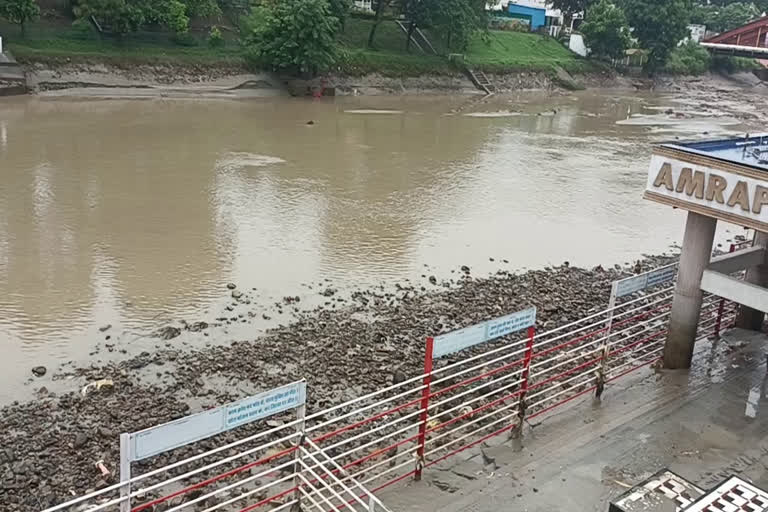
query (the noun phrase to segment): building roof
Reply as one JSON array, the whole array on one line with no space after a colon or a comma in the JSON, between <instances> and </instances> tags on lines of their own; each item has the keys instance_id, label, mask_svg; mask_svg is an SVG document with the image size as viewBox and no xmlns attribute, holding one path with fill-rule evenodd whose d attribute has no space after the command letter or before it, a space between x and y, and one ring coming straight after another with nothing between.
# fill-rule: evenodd
<instances>
[{"instance_id":1,"label":"building roof","mask_svg":"<svg viewBox=\"0 0 768 512\"><path fill-rule=\"evenodd\" d=\"M754 135L737 138L677 143L663 143L662 146L692 154L697 154L734 164L768 171L768 134Z\"/></svg>"}]
</instances>

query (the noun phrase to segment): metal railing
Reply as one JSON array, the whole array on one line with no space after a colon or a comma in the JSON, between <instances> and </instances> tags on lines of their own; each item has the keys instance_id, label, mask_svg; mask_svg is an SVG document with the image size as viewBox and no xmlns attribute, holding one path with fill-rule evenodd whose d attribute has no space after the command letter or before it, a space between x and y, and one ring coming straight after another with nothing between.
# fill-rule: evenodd
<instances>
[{"instance_id":1,"label":"metal railing","mask_svg":"<svg viewBox=\"0 0 768 512\"><path fill-rule=\"evenodd\" d=\"M525 422L548 414L593 391L599 399L612 381L657 363L661 359L674 288L669 286L650 293L645 292L612 308L596 312L581 319L539 334L530 328L525 336L511 335L432 362L431 339L426 344L425 373L304 417L303 411L299 418L133 477L127 482L115 484L46 510L52 512L67 510L118 510L136 512L160 510L205 512L222 511L249 512L269 504L272 511L291 509L295 504L311 510L387 510L373 493L411 477L419 478L426 469L505 432L520 440ZM735 321L736 307L713 296L704 296L698 338L714 335ZM130 498L131 508L124 507Z\"/></svg>"}]
</instances>

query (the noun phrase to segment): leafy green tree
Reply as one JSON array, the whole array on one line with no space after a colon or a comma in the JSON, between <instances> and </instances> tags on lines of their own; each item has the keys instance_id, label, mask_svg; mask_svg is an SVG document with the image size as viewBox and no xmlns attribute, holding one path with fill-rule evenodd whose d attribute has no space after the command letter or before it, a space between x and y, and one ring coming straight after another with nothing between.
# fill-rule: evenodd
<instances>
[{"instance_id":1,"label":"leafy green tree","mask_svg":"<svg viewBox=\"0 0 768 512\"><path fill-rule=\"evenodd\" d=\"M685 0L623 0L623 5L630 25L634 30L633 34L643 48L649 51L649 56L646 66L647 70L652 73L663 67L672 50L674 50L681 41L689 35L688 25L690 17L689 2Z\"/></svg>"},{"instance_id":2,"label":"leafy green tree","mask_svg":"<svg viewBox=\"0 0 768 512\"><path fill-rule=\"evenodd\" d=\"M0 18L3 18L12 23L20 26L22 36L26 35L26 24L39 16L40 10L35 0L0 0Z\"/></svg>"},{"instance_id":3,"label":"leafy green tree","mask_svg":"<svg viewBox=\"0 0 768 512\"><path fill-rule=\"evenodd\" d=\"M488 14L485 8L486 4L485 0L440 0L437 12L433 14L433 23L438 32L443 35L447 48L462 51L466 49L472 36L483 30L487 30L488 22Z\"/></svg>"},{"instance_id":4,"label":"leafy green tree","mask_svg":"<svg viewBox=\"0 0 768 512\"><path fill-rule=\"evenodd\" d=\"M723 32L737 28L760 16L757 8L754 4L750 3L735 2L722 7L713 18L708 26L712 30L719 32Z\"/></svg>"},{"instance_id":5,"label":"leafy green tree","mask_svg":"<svg viewBox=\"0 0 768 512\"><path fill-rule=\"evenodd\" d=\"M389 7L391 0L372 0L372 7L374 10L374 21L371 27L368 38L367 47L373 49L375 42L375 35L380 24L383 20L385 10Z\"/></svg>"},{"instance_id":6,"label":"leafy green tree","mask_svg":"<svg viewBox=\"0 0 768 512\"><path fill-rule=\"evenodd\" d=\"M311 76L328 69L334 64L336 57L335 36L338 30L339 21L331 15L328 0L282 0L267 8L261 9L259 13L263 18L253 24L253 31L247 42L247 55L252 64L278 71L284 71L305 76Z\"/></svg>"},{"instance_id":7,"label":"leafy green tree","mask_svg":"<svg viewBox=\"0 0 768 512\"><path fill-rule=\"evenodd\" d=\"M334 17L339 21L340 29L343 30L345 26L347 18L351 9L352 5L351 0L328 0L329 6L330 14Z\"/></svg>"},{"instance_id":8,"label":"leafy green tree","mask_svg":"<svg viewBox=\"0 0 768 512\"><path fill-rule=\"evenodd\" d=\"M585 37L587 45L590 49L592 55L599 58L621 58L630 44L629 27L626 16L622 9L616 6L608 0L601 0L591 8L589 18L581 25L580 30Z\"/></svg>"},{"instance_id":9,"label":"leafy green tree","mask_svg":"<svg viewBox=\"0 0 768 512\"><path fill-rule=\"evenodd\" d=\"M551 4L553 8L561 10L564 15L569 18L575 14L582 13L586 14L589 8L594 2L594 0L552 0Z\"/></svg>"}]
</instances>

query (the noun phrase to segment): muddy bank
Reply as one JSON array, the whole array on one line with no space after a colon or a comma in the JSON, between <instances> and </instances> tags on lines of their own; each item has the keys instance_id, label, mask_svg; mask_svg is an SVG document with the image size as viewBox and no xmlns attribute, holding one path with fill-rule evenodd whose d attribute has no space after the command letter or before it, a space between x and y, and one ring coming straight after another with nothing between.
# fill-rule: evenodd
<instances>
[{"instance_id":1,"label":"muddy bank","mask_svg":"<svg viewBox=\"0 0 768 512\"><path fill-rule=\"evenodd\" d=\"M286 95L296 90L290 78L272 73L252 73L241 65L229 64L202 66L193 65L147 64L124 66L102 62L70 62L58 60L24 62L28 87L31 92L50 95L62 95L124 97L163 97L206 96L236 97ZM598 72L571 75L561 70L558 74L525 71L500 74L487 74L497 93L506 93L528 90L546 90L555 93L577 89L596 89L601 88L681 92L690 88L705 91L714 88L733 88L753 92L768 90L768 86L749 73L726 76L710 74L699 77L676 77L660 76L653 79L632 77L605 70ZM300 89L339 95L463 94L482 94L465 74L458 72L452 75L425 75L413 77L392 77L374 73L361 76L333 74L304 83Z\"/></svg>"},{"instance_id":2,"label":"muddy bank","mask_svg":"<svg viewBox=\"0 0 768 512\"><path fill-rule=\"evenodd\" d=\"M133 96L181 96L185 95L208 96L214 95L231 96L251 96L289 93L291 79L270 73L251 73L243 67L234 65L208 66L166 65L168 64L124 66L100 62L70 62L54 60L24 63L29 89L36 93L52 95ZM331 75L308 82L312 90L330 89L337 95L451 94L482 94L464 74L458 72L452 75L426 75L414 77L391 77L373 73L361 76ZM506 74L488 74L498 93L526 90L567 90L566 84L549 73L539 72L515 72ZM609 72L598 72L571 77L578 88L589 87L634 88L634 80Z\"/></svg>"},{"instance_id":3,"label":"muddy bank","mask_svg":"<svg viewBox=\"0 0 768 512\"><path fill-rule=\"evenodd\" d=\"M544 331L606 308L611 280L668 263L674 256L658 256L629 267L581 269L569 265L517 274L501 270L491 277L474 279L470 268L456 269L457 279L442 282L426 274L419 284L405 283L388 292L383 288L362 290L343 297L330 285L317 291L325 303L307 312L295 312L293 324L272 330L259 339L240 340L227 347L211 347L191 352L173 344L182 330L208 330L246 321L262 311L249 300L249 294L232 284L221 289L237 303L218 319L219 327L203 323L170 325L155 333L160 349L123 361L72 369L48 369L56 379L84 384L111 379L101 387L93 383L85 393L75 391L57 394L38 388L39 400L13 404L0 409L0 431L5 433L4 447L0 451L0 500L7 511L35 511L113 482L118 469L119 433L139 430L305 377L309 386L309 412L314 412L421 373L425 338L532 305L539 306L538 327ZM153 468L173 461L166 455L152 459ZM236 439L232 431L215 439L217 445ZM96 462L101 460L112 475L103 478ZM295 306L295 297L283 298L286 311ZM190 456L194 451L180 448L173 457ZM237 439L249 432L249 425L236 430ZM213 439L194 448L213 447ZM47 369L35 368L34 373L40 375Z\"/></svg>"}]
</instances>

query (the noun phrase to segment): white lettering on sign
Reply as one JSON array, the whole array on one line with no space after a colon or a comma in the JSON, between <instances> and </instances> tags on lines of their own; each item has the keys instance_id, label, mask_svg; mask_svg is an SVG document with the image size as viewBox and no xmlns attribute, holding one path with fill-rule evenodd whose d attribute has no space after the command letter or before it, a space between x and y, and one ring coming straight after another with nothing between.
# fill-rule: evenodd
<instances>
[{"instance_id":1,"label":"white lettering on sign","mask_svg":"<svg viewBox=\"0 0 768 512\"><path fill-rule=\"evenodd\" d=\"M646 190L653 193L693 205L704 206L720 212L763 223L768 223L768 183L757 179L682 161L659 155L652 155Z\"/></svg>"},{"instance_id":2,"label":"white lettering on sign","mask_svg":"<svg viewBox=\"0 0 768 512\"><path fill-rule=\"evenodd\" d=\"M677 274L678 266L675 262L675 264L659 268L646 273L616 281L615 284L615 296L617 298L632 294L645 289L662 284L673 281Z\"/></svg>"},{"instance_id":3,"label":"white lettering on sign","mask_svg":"<svg viewBox=\"0 0 768 512\"><path fill-rule=\"evenodd\" d=\"M438 336L434 338L433 357L441 357L533 326L536 320L536 308L532 307L521 311Z\"/></svg>"},{"instance_id":4,"label":"white lettering on sign","mask_svg":"<svg viewBox=\"0 0 768 512\"><path fill-rule=\"evenodd\" d=\"M134 461L140 460L201 440L248 423L299 407L306 403L306 382L300 381L249 397L233 403L192 415L167 423L130 434L130 449L129 460Z\"/></svg>"}]
</instances>

